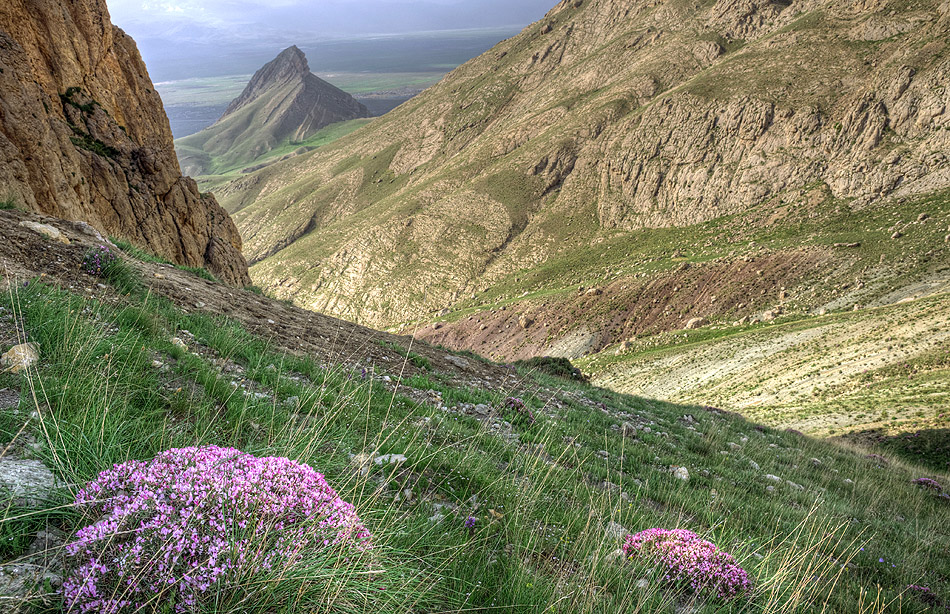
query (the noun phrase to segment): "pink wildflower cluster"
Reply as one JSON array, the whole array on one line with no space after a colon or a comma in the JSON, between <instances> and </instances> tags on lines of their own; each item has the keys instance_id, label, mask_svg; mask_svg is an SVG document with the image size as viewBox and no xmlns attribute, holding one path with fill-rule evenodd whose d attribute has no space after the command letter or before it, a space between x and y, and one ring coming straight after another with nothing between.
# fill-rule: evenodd
<instances>
[{"instance_id":1,"label":"pink wildflower cluster","mask_svg":"<svg viewBox=\"0 0 950 614\"><path fill-rule=\"evenodd\" d=\"M149 604L173 604L176 612L194 611L205 598L243 576L293 565L309 552L336 544L361 550L370 548L370 536L350 504L340 499L321 474L309 467L281 457L259 458L234 449L211 446L167 450L148 462L128 461L103 472L76 495L76 501L96 522L80 530L67 548L69 570L62 589L69 611L112 613L138 610Z\"/></svg>"},{"instance_id":2,"label":"pink wildflower cluster","mask_svg":"<svg viewBox=\"0 0 950 614\"><path fill-rule=\"evenodd\" d=\"M623 546L623 551L627 558L636 557L645 557L665 567L665 579L671 582L686 583L696 592L713 591L721 598L730 599L751 590L751 582L746 571L736 565L733 557L689 530L671 530L652 528L627 537Z\"/></svg>"},{"instance_id":3,"label":"pink wildflower cluster","mask_svg":"<svg viewBox=\"0 0 950 614\"><path fill-rule=\"evenodd\" d=\"M943 491L941 485L936 481L930 478L918 478L913 480L913 484L929 489L939 492Z\"/></svg>"},{"instance_id":4,"label":"pink wildflower cluster","mask_svg":"<svg viewBox=\"0 0 950 614\"><path fill-rule=\"evenodd\" d=\"M530 408L525 403L522 399L515 397L507 397L504 403L504 408L514 411L528 419L529 424L534 424L536 420L535 416Z\"/></svg>"},{"instance_id":5,"label":"pink wildflower cluster","mask_svg":"<svg viewBox=\"0 0 950 614\"><path fill-rule=\"evenodd\" d=\"M83 271L91 275L101 277L105 276L110 266L118 260L118 256L111 251L109 247L102 245L91 249L85 253L82 265Z\"/></svg>"}]
</instances>

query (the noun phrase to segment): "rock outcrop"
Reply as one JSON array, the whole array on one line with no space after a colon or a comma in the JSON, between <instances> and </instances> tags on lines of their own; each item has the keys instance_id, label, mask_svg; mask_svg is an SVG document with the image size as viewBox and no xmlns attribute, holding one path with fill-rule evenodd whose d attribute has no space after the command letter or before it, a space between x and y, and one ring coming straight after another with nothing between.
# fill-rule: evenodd
<instances>
[{"instance_id":1,"label":"rock outcrop","mask_svg":"<svg viewBox=\"0 0 950 614\"><path fill-rule=\"evenodd\" d=\"M307 59L299 48L292 46L282 52L254 75L240 96L233 100L222 116L215 124L196 134L178 140L180 162L187 172L198 175L228 167L248 164L282 144L289 142L302 142L324 127L337 122L369 117L369 110L350 95L311 73Z\"/></svg>"},{"instance_id":2,"label":"rock outcrop","mask_svg":"<svg viewBox=\"0 0 950 614\"><path fill-rule=\"evenodd\" d=\"M212 196L201 194L193 180L182 176L175 154L167 116L133 40L111 23L105 0L5 0L0 6L0 197L25 209L60 218L86 222L108 235L123 238L175 263L206 268L229 284L249 284L240 235L231 219Z\"/></svg>"}]
</instances>

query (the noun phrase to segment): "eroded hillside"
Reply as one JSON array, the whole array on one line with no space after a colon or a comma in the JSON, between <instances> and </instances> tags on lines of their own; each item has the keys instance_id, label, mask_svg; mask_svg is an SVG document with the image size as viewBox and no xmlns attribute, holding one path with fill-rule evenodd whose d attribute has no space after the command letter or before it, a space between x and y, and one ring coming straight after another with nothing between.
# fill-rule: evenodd
<instances>
[{"instance_id":1,"label":"eroded hillside","mask_svg":"<svg viewBox=\"0 0 950 614\"><path fill-rule=\"evenodd\" d=\"M854 257L819 240L812 250L786 246L769 254L749 246L759 232L821 234L847 214L886 216L945 187L950 179L946 38L950 21L947 2L720 1L716 3L587 1L560 2L542 21L450 74L443 82L367 127L320 150L235 179L217 192L244 232L254 277L272 292L329 313L384 327L433 320L439 311L487 310L528 293L551 294L554 312L617 310L599 300L579 301L572 296L580 286L612 297L603 287L676 288L685 276L657 263L713 253L725 275L742 274L744 258L766 258L762 269L790 293L854 283ZM639 313L657 304L661 313L649 317L669 330L693 315L676 302L670 293L626 293ZM601 346L624 338L598 322L589 332ZM754 290L742 309L747 316L770 306ZM878 239L877 225L869 235L855 225L851 243ZM556 350L564 334L535 344L540 351ZM639 281L624 277L624 269L638 266ZM514 304L509 307L518 317L531 308Z\"/></svg>"}]
</instances>

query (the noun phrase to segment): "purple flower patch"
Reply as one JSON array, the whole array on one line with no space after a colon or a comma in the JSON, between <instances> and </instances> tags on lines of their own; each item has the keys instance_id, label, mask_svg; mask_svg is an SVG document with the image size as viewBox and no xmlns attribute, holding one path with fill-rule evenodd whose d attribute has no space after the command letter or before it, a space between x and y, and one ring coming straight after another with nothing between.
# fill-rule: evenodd
<instances>
[{"instance_id":1,"label":"purple flower patch","mask_svg":"<svg viewBox=\"0 0 950 614\"><path fill-rule=\"evenodd\" d=\"M231 582L259 571L278 570L302 560L306 553L333 546L345 546L361 551L370 548L370 535L349 503L341 500L321 475L308 466L280 457L259 458L234 449L211 446L167 450L150 461L128 461L103 472L77 494L76 502L95 522L80 530L67 548L67 575L62 589L69 611L113 613L138 610L161 603L174 604L174 612L192 611Z\"/></svg>"},{"instance_id":2,"label":"purple flower patch","mask_svg":"<svg viewBox=\"0 0 950 614\"><path fill-rule=\"evenodd\" d=\"M87 273L99 277L103 277L107 274L109 267L118 260L118 256L107 246L101 245L86 252L82 265L82 270Z\"/></svg>"},{"instance_id":3,"label":"purple flower patch","mask_svg":"<svg viewBox=\"0 0 950 614\"><path fill-rule=\"evenodd\" d=\"M930 478L916 478L912 483L916 485L927 489L934 490L938 492L942 492L942 486L936 481Z\"/></svg>"},{"instance_id":4,"label":"purple flower patch","mask_svg":"<svg viewBox=\"0 0 950 614\"><path fill-rule=\"evenodd\" d=\"M731 555L719 549L712 543L687 530L671 530L652 528L627 537L623 546L623 552L627 558L645 558L663 567L664 579L672 583L688 585L693 591L714 593L723 599L731 599L751 591L752 584L746 571L737 565Z\"/></svg>"}]
</instances>

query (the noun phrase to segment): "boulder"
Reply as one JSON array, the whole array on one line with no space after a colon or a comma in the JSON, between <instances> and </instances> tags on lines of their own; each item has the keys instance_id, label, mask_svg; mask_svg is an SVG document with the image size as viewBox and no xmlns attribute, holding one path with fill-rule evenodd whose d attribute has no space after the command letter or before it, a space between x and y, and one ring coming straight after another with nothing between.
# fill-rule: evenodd
<instances>
[{"instance_id":1,"label":"boulder","mask_svg":"<svg viewBox=\"0 0 950 614\"><path fill-rule=\"evenodd\" d=\"M19 226L29 229L51 240L59 242L66 245L70 245L70 240L59 230L51 225L43 224L31 221L21 221Z\"/></svg>"},{"instance_id":2,"label":"boulder","mask_svg":"<svg viewBox=\"0 0 950 614\"><path fill-rule=\"evenodd\" d=\"M0 459L0 507L5 507L12 504L18 507L33 509L38 509L55 500L55 491L59 485L56 478L45 464L38 460Z\"/></svg>"},{"instance_id":3,"label":"boulder","mask_svg":"<svg viewBox=\"0 0 950 614\"><path fill-rule=\"evenodd\" d=\"M13 347L0 358L0 366L13 373L19 373L26 370L37 362L40 358L39 349L39 344L35 343L25 343Z\"/></svg>"}]
</instances>

